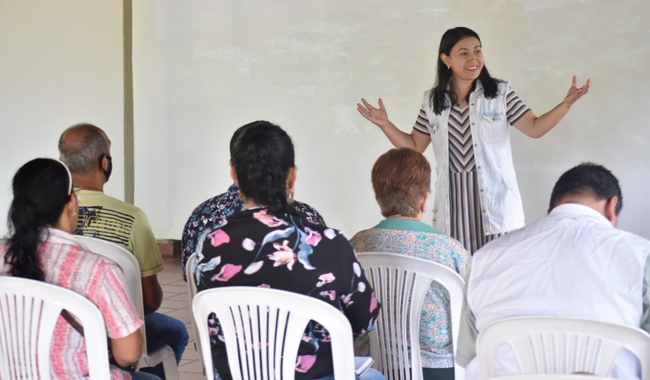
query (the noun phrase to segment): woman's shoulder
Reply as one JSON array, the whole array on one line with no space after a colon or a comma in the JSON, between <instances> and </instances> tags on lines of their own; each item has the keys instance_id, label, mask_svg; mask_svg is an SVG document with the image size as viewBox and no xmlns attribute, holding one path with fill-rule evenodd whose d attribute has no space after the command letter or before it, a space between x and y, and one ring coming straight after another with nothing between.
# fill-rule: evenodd
<instances>
[{"instance_id":1,"label":"woman's shoulder","mask_svg":"<svg viewBox=\"0 0 650 380\"><path fill-rule=\"evenodd\" d=\"M426 110L428 110L432 109L433 103L433 95L436 90L437 90L437 86L427 90L423 93L422 104L422 108Z\"/></svg>"},{"instance_id":2,"label":"woman's shoulder","mask_svg":"<svg viewBox=\"0 0 650 380\"><path fill-rule=\"evenodd\" d=\"M87 279L97 276L98 273L102 273L107 271L112 267L117 267L114 263L101 255L92 251L73 235L59 230L49 230L50 236L41 244L41 261L45 268L49 268L54 272L59 273L72 271Z\"/></svg>"},{"instance_id":3,"label":"woman's shoulder","mask_svg":"<svg viewBox=\"0 0 650 380\"><path fill-rule=\"evenodd\" d=\"M293 215L282 213L274 214L270 212L264 207L259 209L251 209L239 212L232 215L226 219L226 224L221 228L236 228L237 223L249 223L254 221L261 226L265 226L269 228L286 228L291 226L295 226L301 229L309 229L324 234L326 230L328 235L341 234L338 230L315 223L306 216L301 214Z\"/></svg>"},{"instance_id":4,"label":"woman's shoulder","mask_svg":"<svg viewBox=\"0 0 650 380\"><path fill-rule=\"evenodd\" d=\"M494 80L498 87L500 93L504 93L508 90L510 86L510 82L507 80L496 78L494 78Z\"/></svg>"}]
</instances>

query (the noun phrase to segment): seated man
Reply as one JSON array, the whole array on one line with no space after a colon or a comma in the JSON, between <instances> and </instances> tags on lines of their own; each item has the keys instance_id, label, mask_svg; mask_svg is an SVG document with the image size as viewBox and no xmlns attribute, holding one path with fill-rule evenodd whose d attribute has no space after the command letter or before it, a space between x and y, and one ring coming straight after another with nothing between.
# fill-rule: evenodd
<instances>
[{"instance_id":1,"label":"seated man","mask_svg":"<svg viewBox=\"0 0 650 380\"><path fill-rule=\"evenodd\" d=\"M385 219L373 228L359 232L349 241L358 252L389 252L431 260L447 266L465 278L469 272L471 257L458 241L421 222L429 196L431 169L428 161L424 156L409 148L392 149L378 158L372 170L371 179L377 202ZM423 379L454 379L454 365L450 323L449 293L438 283L433 283L425 298L422 313L427 315L420 322L420 345L423 374ZM367 355L367 340L356 343L358 353Z\"/></svg>"},{"instance_id":2,"label":"seated man","mask_svg":"<svg viewBox=\"0 0 650 380\"><path fill-rule=\"evenodd\" d=\"M461 365L467 367L467 379L478 379L478 365L475 348L477 334L487 325L497 320L519 316L564 316L590 318L637 327L650 332L650 294L648 288L650 277L650 241L616 228L622 204L621 190L615 176L607 169L599 165L584 163L569 170L559 178L552 192L548 216L524 228L506 235L486 245L474 254L472 268L466 287L466 296L462 316L457 361ZM610 376L622 379L639 379L638 361L625 350L618 358ZM519 374L518 366L509 346L503 345L496 352L495 376Z\"/></svg>"},{"instance_id":3,"label":"seated man","mask_svg":"<svg viewBox=\"0 0 650 380\"><path fill-rule=\"evenodd\" d=\"M202 203L194 209L184 227L181 244L182 266L183 267L182 274L184 280L186 281L185 265L189 257L196 251L200 251L199 242L203 241L206 234L219 227L224 220L236 212L242 211L244 207L244 203L240 198L238 186L233 183L226 192L209 199ZM322 217L315 209L304 203L293 200L293 193L290 194L291 205L310 222L325 227L326 225ZM235 143L238 137L242 135L249 123L237 129L231 138L230 143L230 153L232 158ZM230 165L232 169L232 159Z\"/></svg>"},{"instance_id":4,"label":"seated man","mask_svg":"<svg viewBox=\"0 0 650 380\"><path fill-rule=\"evenodd\" d=\"M109 179L112 169L112 159L110 155L110 141L102 129L90 124L77 124L64 131L60 138L58 146L61 160L70 168L75 185L79 188L80 205L77 234L105 240L118 244L134 254L140 265L142 280L143 302L145 317L147 348L151 350L167 344L174 350L178 364L188 342L189 337L184 323L168 316L154 312L159 308L163 298L163 293L156 275L164 270L162 259L154 236L146 216L139 208L104 194L103 190L104 184ZM153 369L142 369L164 378L162 364Z\"/></svg>"}]
</instances>

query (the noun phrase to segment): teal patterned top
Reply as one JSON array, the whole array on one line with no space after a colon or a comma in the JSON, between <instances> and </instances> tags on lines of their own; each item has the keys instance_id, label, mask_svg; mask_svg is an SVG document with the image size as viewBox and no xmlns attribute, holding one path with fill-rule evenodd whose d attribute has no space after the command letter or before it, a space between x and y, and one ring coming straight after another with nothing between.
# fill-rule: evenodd
<instances>
[{"instance_id":1,"label":"teal patterned top","mask_svg":"<svg viewBox=\"0 0 650 380\"><path fill-rule=\"evenodd\" d=\"M442 234L434 228L422 222L398 218L390 218L382 221L375 227L357 233L350 241L357 252L383 252L396 253L431 260L447 266L458 273L466 280L470 269L471 257L458 241L448 236ZM454 366L450 323L449 294L440 284L434 282L426 295L421 314L420 337L422 368L449 368ZM368 339L357 341L355 348L358 352L368 354Z\"/></svg>"}]
</instances>

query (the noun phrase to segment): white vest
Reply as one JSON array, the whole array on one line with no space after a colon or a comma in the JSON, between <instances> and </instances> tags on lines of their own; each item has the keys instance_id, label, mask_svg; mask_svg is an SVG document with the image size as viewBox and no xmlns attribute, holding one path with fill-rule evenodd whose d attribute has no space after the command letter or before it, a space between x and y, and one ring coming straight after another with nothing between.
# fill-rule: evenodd
<instances>
[{"instance_id":1,"label":"white vest","mask_svg":"<svg viewBox=\"0 0 650 380\"><path fill-rule=\"evenodd\" d=\"M488 100L483 94L483 88L478 80L475 91L470 95L469 110L469 119L476 165L484 233L488 235L507 232L524 227L524 214L512 158L507 117L506 95L509 85L508 81L499 83L497 97ZM435 185L433 226L445 234L450 234L449 167L449 152L448 121L451 108L447 108L439 115L435 114L429 102L431 91L426 91L423 103L429 123L428 127L435 155L437 179Z\"/></svg>"}]
</instances>

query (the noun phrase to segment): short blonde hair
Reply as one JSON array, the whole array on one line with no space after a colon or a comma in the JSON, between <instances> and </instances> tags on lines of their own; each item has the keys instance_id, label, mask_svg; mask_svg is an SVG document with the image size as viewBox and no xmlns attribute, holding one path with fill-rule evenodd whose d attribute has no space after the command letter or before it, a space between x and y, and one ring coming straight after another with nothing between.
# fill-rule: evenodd
<instances>
[{"instance_id":1,"label":"short blonde hair","mask_svg":"<svg viewBox=\"0 0 650 380\"><path fill-rule=\"evenodd\" d=\"M421 154L409 148L401 148L390 150L379 157L373 167L371 175L371 179L375 196L384 217L399 215L407 217L416 217L427 194L430 190L431 168L427 159Z\"/></svg>"}]
</instances>

